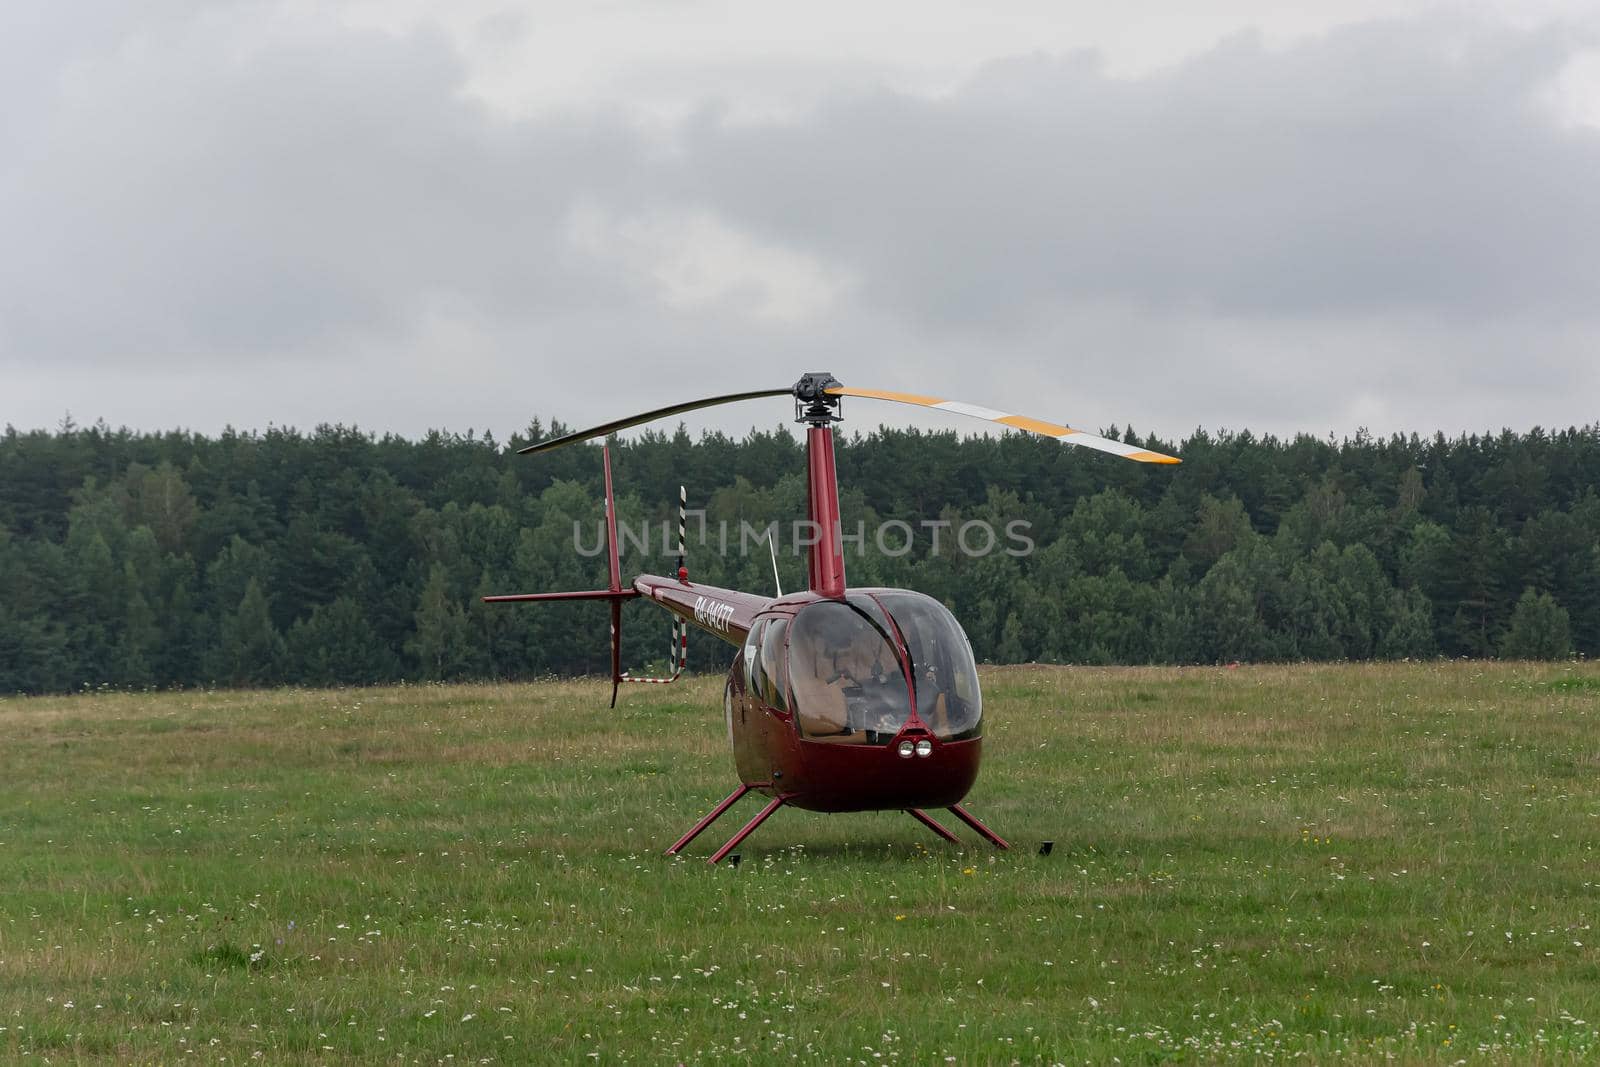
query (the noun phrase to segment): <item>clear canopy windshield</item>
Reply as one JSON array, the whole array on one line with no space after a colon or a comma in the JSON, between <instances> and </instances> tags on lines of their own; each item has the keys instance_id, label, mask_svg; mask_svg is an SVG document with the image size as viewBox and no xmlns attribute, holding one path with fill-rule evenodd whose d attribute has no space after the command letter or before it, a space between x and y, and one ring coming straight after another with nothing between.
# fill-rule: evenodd
<instances>
[{"instance_id":1,"label":"clear canopy windshield","mask_svg":"<svg viewBox=\"0 0 1600 1067\"><path fill-rule=\"evenodd\" d=\"M893 591L873 595L896 623L908 652L915 689L918 717L939 739L960 740L981 735L981 695L971 645L956 619L937 599L909 591Z\"/></svg>"},{"instance_id":2,"label":"clear canopy windshield","mask_svg":"<svg viewBox=\"0 0 1600 1067\"><path fill-rule=\"evenodd\" d=\"M789 634L789 666L793 707L802 736L815 740L861 744L887 744L908 720L911 704L905 678L893 644L877 610L868 613L846 603L827 601L809 605L797 614Z\"/></svg>"},{"instance_id":3,"label":"clear canopy windshield","mask_svg":"<svg viewBox=\"0 0 1600 1067\"><path fill-rule=\"evenodd\" d=\"M908 672L912 679L918 719L941 740L963 740L981 735L981 695L970 644L952 614L936 600L915 592L849 593L846 603L822 601L800 610L790 627L788 663L792 709L803 737L839 743L886 744L906 723L913 702L905 681ZM896 630L909 655L909 673L897 656Z\"/></svg>"}]
</instances>

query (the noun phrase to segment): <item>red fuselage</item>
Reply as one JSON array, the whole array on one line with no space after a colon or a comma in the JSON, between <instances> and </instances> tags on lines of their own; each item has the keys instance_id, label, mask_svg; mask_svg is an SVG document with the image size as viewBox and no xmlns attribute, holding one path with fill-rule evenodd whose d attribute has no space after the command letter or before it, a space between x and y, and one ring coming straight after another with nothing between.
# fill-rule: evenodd
<instances>
[{"instance_id":1,"label":"red fuselage","mask_svg":"<svg viewBox=\"0 0 1600 1067\"><path fill-rule=\"evenodd\" d=\"M938 603L906 590L852 589L837 598L810 591L774 599L662 576L642 575L633 580L633 589L691 624L739 648L724 689L724 711L739 777L744 785L797 807L829 812L938 807L957 804L976 780L981 752L981 699L964 635ZM818 616L849 612L865 621L831 648L807 638L804 611ZM862 686L835 662L853 655L863 660L880 652L876 683L862 670ZM884 729L868 729L860 715L872 714ZM907 636L907 623L919 626L919 642ZM911 756L900 755L903 743L911 745ZM947 624L927 626L930 617Z\"/></svg>"}]
</instances>

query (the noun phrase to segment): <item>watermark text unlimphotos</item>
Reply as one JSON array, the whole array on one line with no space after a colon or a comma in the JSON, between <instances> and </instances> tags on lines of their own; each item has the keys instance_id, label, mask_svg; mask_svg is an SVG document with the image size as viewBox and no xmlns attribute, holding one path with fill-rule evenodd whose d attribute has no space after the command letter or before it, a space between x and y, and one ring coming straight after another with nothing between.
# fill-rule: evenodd
<instances>
[{"instance_id":1,"label":"watermark text unlimphotos","mask_svg":"<svg viewBox=\"0 0 1600 1067\"><path fill-rule=\"evenodd\" d=\"M857 521L853 530L841 522L833 529L834 543L841 552L864 555L870 546L883 556L894 558L909 554L921 543L930 557L957 553L970 557L983 557L998 552L1015 557L1029 556L1035 548L1029 521L1014 518L1001 526L983 519L956 521L941 519L911 523L900 520L886 520L870 531L864 521ZM687 537L693 548L714 548L720 556L786 551L796 557L821 542L824 532L822 524L809 520L759 525L740 520L736 525L724 519L711 527L702 509L685 513L691 525ZM678 553L677 525L671 521L618 523L619 554L673 557ZM606 552L606 533L602 519L592 525L576 520L573 524L573 546L578 555L589 558Z\"/></svg>"}]
</instances>

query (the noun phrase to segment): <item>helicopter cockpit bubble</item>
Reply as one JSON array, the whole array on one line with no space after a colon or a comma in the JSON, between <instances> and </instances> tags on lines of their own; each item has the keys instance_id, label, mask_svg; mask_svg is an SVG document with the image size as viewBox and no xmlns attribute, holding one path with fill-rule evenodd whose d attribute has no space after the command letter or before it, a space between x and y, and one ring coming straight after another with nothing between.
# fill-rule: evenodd
<instances>
[{"instance_id":1,"label":"helicopter cockpit bubble","mask_svg":"<svg viewBox=\"0 0 1600 1067\"><path fill-rule=\"evenodd\" d=\"M904 674L892 641L882 626L859 608L839 601L823 601L806 606L796 616L789 633L789 667L795 715L802 735L810 740L877 745L888 744L909 718L911 702Z\"/></svg>"},{"instance_id":2,"label":"helicopter cockpit bubble","mask_svg":"<svg viewBox=\"0 0 1600 1067\"><path fill-rule=\"evenodd\" d=\"M899 630L909 656L919 719L942 741L964 740L982 735L982 700L974 659L968 639L951 612L937 599L905 589L876 593L872 597L890 614Z\"/></svg>"}]
</instances>

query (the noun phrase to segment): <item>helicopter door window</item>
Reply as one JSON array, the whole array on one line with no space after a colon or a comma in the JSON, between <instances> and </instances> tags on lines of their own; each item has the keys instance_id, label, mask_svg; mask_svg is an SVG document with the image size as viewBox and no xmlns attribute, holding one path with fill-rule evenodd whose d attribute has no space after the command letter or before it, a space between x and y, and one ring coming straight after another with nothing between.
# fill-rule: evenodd
<instances>
[{"instance_id":1,"label":"helicopter door window","mask_svg":"<svg viewBox=\"0 0 1600 1067\"><path fill-rule=\"evenodd\" d=\"M894 619L903 636L911 664L919 717L942 740L960 740L981 736L981 696L971 645L953 615L939 601L919 593L901 591L876 594L882 605Z\"/></svg>"},{"instance_id":2,"label":"helicopter door window","mask_svg":"<svg viewBox=\"0 0 1600 1067\"><path fill-rule=\"evenodd\" d=\"M766 620L762 620L751 627L743 651L743 661L745 688L746 694L753 697L758 695L760 682L759 669L759 653L762 633L766 626Z\"/></svg>"},{"instance_id":3,"label":"helicopter door window","mask_svg":"<svg viewBox=\"0 0 1600 1067\"><path fill-rule=\"evenodd\" d=\"M825 600L800 610L790 628L789 655L790 700L801 732L808 740L873 745L889 743L910 716L910 697L897 655L885 632L867 615L843 603Z\"/></svg>"},{"instance_id":4,"label":"helicopter door window","mask_svg":"<svg viewBox=\"0 0 1600 1067\"><path fill-rule=\"evenodd\" d=\"M772 708L787 710L787 701L785 697L783 652L788 625L787 619L774 619L766 625L761 642L759 671L762 678L760 692L763 703Z\"/></svg>"}]
</instances>

